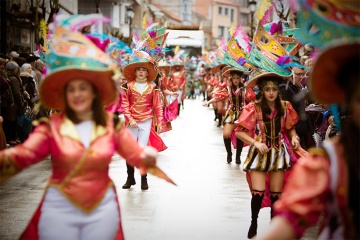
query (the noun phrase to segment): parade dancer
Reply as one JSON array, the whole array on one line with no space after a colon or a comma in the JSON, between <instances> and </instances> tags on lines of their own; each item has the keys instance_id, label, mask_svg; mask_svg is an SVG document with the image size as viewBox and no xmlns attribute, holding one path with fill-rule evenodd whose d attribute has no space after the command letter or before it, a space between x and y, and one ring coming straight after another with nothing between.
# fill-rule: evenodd
<instances>
[{"instance_id":1,"label":"parade dancer","mask_svg":"<svg viewBox=\"0 0 360 240\"><path fill-rule=\"evenodd\" d=\"M170 68L170 64L163 60L158 62L157 67L158 73L155 82L161 91L161 97L163 108L164 115L163 120L163 131L161 132L164 132L172 130L171 120L168 118L172 118L176 116L167 116L166 109L167 108L172 108L171 114L172 112L173 114L176 110L176 114L177 116L177 106L178 102L177 98L178 94L179 93L171 91L171 89L174 89L173 83L170 81L169 76ZM174 104L176 104L176 109L173 108Z\"/></svg>"},{"instance_id":2,"label":"parade dancer","mask_svg":"<svg viewBox=\"0 0 360 240\"><path fill-rule=\"evenodd\" d=\"M244 88L243 83L242 77L244 73L245 69L240 70L233 68L231 68L224 72L223 76L229 76L232 85L228 87L219 91L214 92L212 99L204 104L204 107L213 102L228 100L228 105L223 122L221 123L224 125L223 136L225 148L227 152L227 162L231 163L232 161L231 138L235 128L234 122L238 119L244 107L248 104L256 99L256 95L251 88L247 89ZM244 143L240 138L236 138L236 157L235 164L241 164L241 154Z\"/></svg>"},{"instance_id":3,"label":"parade dancer","mask_svg":"<svg viewBox=\"0 0 360 240\"><path fill-rule=\"evenodd\" d=\"M151 137L150 136L152 126L156 125L157 134L162 132L163 112L160 95L160 89L152 82L155 78L157 73L154 67L153 59L145 51L134 51L129 61L129 64L124 67L124 76L127 80L127 83L122 86L123 91L121 108L125 117L127 127L132 135L138 142L141 146L147 146ZM127 189L136 184L134 176L134 169L132 165L127 164L127 172L128 176L126 182L122 188ZM141 175L141 190L148 190L147 174L146 173ZM156 124L153 123L153 118L155 118Z\"/></svg>"},{"instance_id":4,"label":"parade dancer","mask_svg":"<svg viewBox=\"0 0 360 240\"><path fill-rule=\"evenodd\" d=\"M123 157L127 163L138 168L144 173L149 169L155 170L156 149L139 146L119 119L104 110L104 106L115 101L117 95L116 83L113 79L116 72L116 64L99 48L79 32L71 32L64 28L72 23L73 19L59 18L56 24L56 29L51 30L54 34L53 41L47 56L48 72L40 86L40 101L45 107L64 110L59 114L54 114L48 119L43 118L35 123L35 129L24 143L0 152L0 183L23 169L42 160L50 154L52 163L52 172L42 200L31 221L20 239L77 239L81 240L90 239L124 239L117 195L115 186L108 174L110 161L115 151ZM75 53L72 49L79 49Z\"/></svg>"},{"instance_id":5,"label":"parade dancer","mask_svg":"<svg viewBox=\"0 0 360 240\"><path fill-rule=\"evenodd\" d=\"M310 76L309 89L314 100L322 104L329 104L334 111L334 104L348 105L350 112L350 117L343 123L339 118L339 112L333 111L334 119L338 127L342 123L340 136L336 136L324 141L321 148L314 148L309 150L309 155L299 159L284 189L281 199L275 204L276 216L272 221L269 228L260 239L300 239L306 230L320 221L321 225L318 239L360 239L359 196L360 173L359 162L360 156L359 152L360 138L360 86L359 82L360 74L359 70L360 60L360 29L353 19L359 18L359 6L357 2L350 3L341 1L325 1L329 11L325 12L321 11L324 5L310 4L306 1L300 0L297 7L299 19L299 25L305 28L300 30L304 40L312 42L320 51ZM314 23L318 26L320 34L313 34L304 27ZM344 14L348 15L347 19L336 17Z\"/></svg>"},{"instance_id":6,"label":"parade dancer","mask_svg":"<svg viewBox=\"0 0 360 240\"><path fill-rule=\"evenodd\" d=\"M181 103L183 99L184 90L186 82L186 75L183 69L184 66L180 59L174 59L173 60L171 63L171 72L172 70L170 77L172 82L174 83L176 92L178 93L177 100L178 98L178 116L180 115L180 111Z\"/></svg>"},{"instance_id":7,"label":"parade dancer","mask_svg":"<svg viewBox=\"0 0 360 240\"><path fill-rule=\"evenodd\" d=\"M246 105L240 117L235 123L237 127L236 136L246 143L250 146L243 168L244 172L250 172L252 193L251 208L252 217L251 224L248 233L248 238L255 236L257 232L257 220L266 188L266 178L268 172L270 176L271 207L278 200L281 194L283 185L285 171L290 169L292 164L289 149L293 148L295 149L299 147L299 139L296 133L294 126L298 120L298 115L289 102L285 101L281 101L279 94L279 83L283 81L281 77L271 73L262 73L251 80L251 85L258 85L262 94L258 102ZM290 143L286 142L287 133L290 138ZM273 215L273 211L271 211L271 218ZM255 137L253 135L257 132Z\"/></svg>"}]
</instances>

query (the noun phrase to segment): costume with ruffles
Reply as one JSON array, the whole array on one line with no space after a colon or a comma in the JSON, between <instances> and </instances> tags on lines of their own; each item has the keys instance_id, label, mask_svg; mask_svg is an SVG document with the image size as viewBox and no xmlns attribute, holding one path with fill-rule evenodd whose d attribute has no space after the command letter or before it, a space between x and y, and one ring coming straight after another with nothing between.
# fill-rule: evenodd
<instances>
[{"instance_id":1,"label":"costume with ruffles","mask_svg":"<svg viewBox=\"0 0 360 240\"><path fill-rule=\"evenodd\" d=\"M300 159L292 171L293 173L289 178L287 184L279 201L275 203L275 209L277 214L285 218L292 226L296 234L299 239L307 228L317 223L320 217L323 216L322 227L318 239L356 239L355 236L359 236L359 180L355 169L351 172L344 158L344 148L337 136L329 140L325 141L321 149L314 148L309 150L309 155Z\"/></svg>"},{"instance_id":2,"label":"costume with ruffles","mask_svg":"<svg viewBox=\"0 0 360 240\"><path fill-rule=\"evenodd\" d=\"M290 155L288 149L292 147L287 145L284 140L283 135L288 133L286 131L292 130L299 118L296 112L288 101L282 101L285 113L284 116L280 116L276 108L271 116L262 113L260 106L256 103L251 103L246 105L239 119L235 123L238 127L236 131L240 131L245 132L251 136L254 132L258 132L256 136L257 141L266 144L270 150L264 154L259 154L254 145L250 146L248 154L245 162L243 168L244 171L249 171L253 170L260 171L268 171L287 170L291 168L291 164Z\"/></svg>"},{"instance_id":3,"label":"costume with ruffles","mask_svg":"<svg viewBox=\"0 0 360 240\"><path fill-rule=\"evenodd\" d=\"M124 126L121 121L114 121L113 115L108 112L106 126L93 125L90 145L87 149L83 144L73 122L68 119L64 114L55 114L48 119L43 119L36 123L36 127L23 144L0 152L0 183L25 168L40 161L51 154L52 168L52 173L45 191L47 192L49 188L55 188L75 206L85 213L90 213L95 210L103 199L107 191L111 188L116 192L114 184L108 174L110 161L115 151L126 159L127 163L136 167L141 167L141 156L142 149ZM41 215L42 204L45 202L43 198L31 221L20 239L39 239L38 226ZM120 220L116 239L124 239ZM115 198L116 204L119 205L117 198ZM120 217L120 207L119 209L119 219Z\"/></svg>"},{"instance_id":4,"label":"costume with ruffles","mask_svg":"<svg viewBox=\"0 0 360 240\"><path fill-rule=\"evenodd\" d=\"M234 124L238 126L235 131L245 132L250 136L255 137L256 140L267 145L270 150L263 155L259 154L254 145L250 146L247 157L244 163L243 170L247 172L247 180L251 191L252 189L250 171L253 170L269 172L269 171L286 170L283 185L285 186L288 178L292 173L291 167L296 163L299 158L308 154L305 150L299 147L296 150L291 148L291 140L288 135L289 130L293 129L299 117L289 101L281 101L285 112L284 116L278 116L277 110L273 116L264 116L260 107L255 103L251 103L246 105L239 119ZM262 203L262 207L270 207L270 180L267 174L265 195Z\"/></svg>"}]
</instances>

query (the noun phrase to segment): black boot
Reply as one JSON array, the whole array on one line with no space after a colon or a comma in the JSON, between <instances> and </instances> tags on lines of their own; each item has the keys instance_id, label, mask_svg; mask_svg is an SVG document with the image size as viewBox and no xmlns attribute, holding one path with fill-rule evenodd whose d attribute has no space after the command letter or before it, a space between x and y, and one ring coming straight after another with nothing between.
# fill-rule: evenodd
<instances>
[{"instance_id":1,"label":"black boot","mask_svg":"<svg viewBox=\"0 0 360 240\"><path fill-rule=\"evenodd\" d=\"M136 184L134 177L134 168L131 166L127 164L127 173L128 175L126 183L121 187L124 189L129 189L131 186Z\"/></svg>"},{"instance_id":2,"label":"black boot","mask_svg":"<svg viewBox=\"0 0 360 240\"><path fill-rule=\"evenodd\" d=\"M178 117L180 114L181 102L180 104L179 102L178 107Z\"/></svg>"},{"instance_id":3,"label":"black boot","mask_svg":"<svg viewBox=\"0 0 360 240\"><path fill-rule=\"evenodd\" d=\"M227 153L227 162L230 163L232 162L232 156L231 143L231 139L229 138L224 138L224 143Z\"/></svg>"},{"instance_id":4,"label":"black boot","mask_svg":"<svg viewBox=\"0 0 360 240\"><path fill-rule=\"evenodd\" d=\"M215 108L214 110L214 114L215 116L214 120L215 122L218 118L217 110Z\"/></svg>"},{"instance_id":5,"label":"black boot","mask_svg":"<svg viewBox=\"0 0 360 240\"><path fill-rule=\"evenodd\" d=\"M248 238L250 239L257 235L257 220L259 212L261 208L262 201L264 196L264 191L253 191L252 196L251 202L251 206L252 218L250 227L248 233Z\"/></svg>"},{"instance_id":6,"label":"black boot","mask_svg":"<svg viewBox=\"0 0 360 240\"><path fill-rule=\"evenodd\" d=\"M150 187L148 187L147 179L147 175L143 175L142 177L141 175L141 188L142 190L146 190Z\"/></svg>"},{"instance_id":7,"label":"black boot","mask_svg":"<svg viewBox=\"0 0 360 240\"><path fill-rule=\"evenodd\" d=\"M217 127L221 127L222 123L222 114L220 113L218 113L218 119L219 121Z\"/></svg>"},{"instance_id":8,"label":"black boot","mask_svg":"<svg viewBox=\"0 0 360 240\"><path fill-rule=\"evenodd\" d=\"M238 138L237 137L236 156L236 164L241 164L241 153L243 148L244 142Z\"/></svg>"},{"instance_id":9,"label":"black boot","mask_svg":"<svg viewBox=\"0 0 360 240\"><path fill-rule=\"evenodd\" d=\"M278 200L281 193L282 192L270 192L271 194L270 193L271 207L271 220L274 216L274 213L273 204Z\"/></svg>"}]
</instances>

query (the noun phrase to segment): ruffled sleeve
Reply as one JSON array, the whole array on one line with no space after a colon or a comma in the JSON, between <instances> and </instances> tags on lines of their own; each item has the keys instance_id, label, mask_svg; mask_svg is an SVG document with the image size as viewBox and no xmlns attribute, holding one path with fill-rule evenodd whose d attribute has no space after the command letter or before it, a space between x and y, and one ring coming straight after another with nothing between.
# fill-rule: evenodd
<instances>
[{"instance_id":1,"label":"ruffled sleeve","mask_svg":"<svg viewBox=\"0 0 360 240\"><path fill-rule=\"evenodd\" d=\"M217 89L217 90L213 92L212 96L217 100L215 101L223 101L227 99L229 95L227 89L225 88L220 89L221 88Z\"/></svg>"},{"instance_id":2,"label":"ruffled sleeve","mask_svg":"<svg viewBox=\"0 0 360 240\"><path fill-rule=\"evenodd\" d=\"M295 166L286 184L281 197L275 204L275 208L277 216L283 216L293 227L299 239L306 229L317 222L321 212L323 212L326 206L326 200L329 193L329 163L325 151L321 149L314 149L307 158L301 158Z\"/></svg>"},{"instance_id":3,"label":"ruffled sleeve","mask_svg":"<svg viewBox=\"0 0 360 240\"><path fill-rule=\"evenodd\" d=\"M256 99L256 95L252 88L248 88L247 90L246 88L245 99L246 104L251 103L249 102L254 102Z\"/></svg>"},{"instance_id":4,"label":"ruffled sleeve","mask_svg":"<svg viewBox=\"0 0 360 240\"><path fill-rule=\"evenodd\" d=\"M237 126L237 130L235 131L240 131L245 130L252 131L255 129L256 123L256 108L254 103L249 103L251 104L246 105L238 120L237 120L233 123Z\"/></svg>"},{"instance_id":5,"label":"ruffled sleeve","mask_svg":"<svg viewBox=\"0 0 360 240\"><path fill-rule=\"evenodd\" d=\"M299 117L297 113L294 109L291 103L287 101L283 101L285 102L286 110L285 108L286 113L285 124L285 128L288 130L293 128L298 121L299 119Z\"/></svg>"}]
</instances>

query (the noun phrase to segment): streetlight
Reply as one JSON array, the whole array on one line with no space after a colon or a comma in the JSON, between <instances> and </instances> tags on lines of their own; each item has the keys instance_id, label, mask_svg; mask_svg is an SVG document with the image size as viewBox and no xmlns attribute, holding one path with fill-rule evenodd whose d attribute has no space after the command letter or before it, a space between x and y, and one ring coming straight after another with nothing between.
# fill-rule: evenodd
<instances>
[{"instance_id":1,"label":"streetlight","mask_svg":"<svg viewBox=\"0 0 360 240\"><path fill-rule=\"evenodd\" d=\"M134 17L134 11L132 5L130 5L126 7L127 14L129 25L129 34L130 42L131 44L132 34L132 28L131 23L132 25L132 20Z\"/></svg>"},{"instance_id":2,"label":"streetlight","mask_svg":"<svg viewBox=\"0 0 360 240\"><path fill-rule=\"evenodd\" d=\"M249 7L251 15L251 37L253 37L254 31L254 14L256 10L256 6L257 2L254 0L250 0L249 3Z\"/></svg>"}]
</instances>

